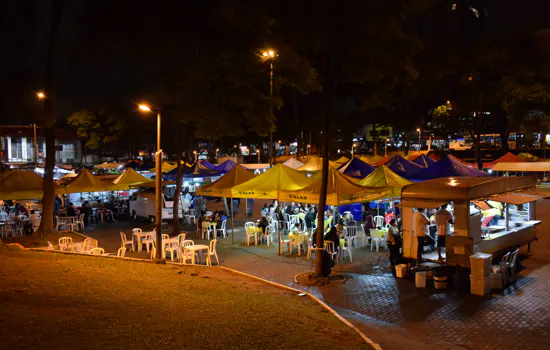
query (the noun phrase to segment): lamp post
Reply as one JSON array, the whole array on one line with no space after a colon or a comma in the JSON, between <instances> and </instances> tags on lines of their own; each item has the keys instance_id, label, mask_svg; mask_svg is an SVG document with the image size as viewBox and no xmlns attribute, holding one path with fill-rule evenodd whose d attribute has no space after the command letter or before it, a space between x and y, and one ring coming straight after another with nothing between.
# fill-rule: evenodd
<instances>
[{"instance_id":1,"label":"lamp post","mask_svg":"<svg viewBox=\"0 0 550 350\"><path fill-rule=\"evenodd\" d=\"M272 49L264 50L261 54L263 60L269 62L269 72L270 84L269 82L270 92L269 90L271 100L270 101L270 113L273 113L273 105L272 101L273 93L273 59L277 56L276 52ZM269 133L269 158L270 168L273 164L273 136L272 131L270 126Z\"/></svg>"},{"instance_id":2,"label":"lamp post","mask_svg":"<svg viewBox=\"0 0 550 350\"><path fill-rule=\"evenodd\" d=\"M161 193L162 189L161 187L162 175L161 164L162 160L161 137L161 115L160 110L157 110L157 141L156 164L155 198L156 204L156 217L155 221L156 239L156 254L155 258L158 263L166 263L162 253L163 249L162 236L162 197ZM151 108L145 104L140 104L139 109L144 112L152 112Z\"/></svg>"},{"instance_id":3,"label":"lamp post","mask_svg":"<svg viewBox=\"0 0 550 350\"><path fill-rule=\"evenodd\" d=\"M219 153L219 148L217 148L216 151L216 163L218 163Z\"/></svg>"},{"instance_id":4,"label":"lamp post","mask_svg":"<svg viewBox=\"0 0 550 350\"><path fill-rule=\"evenodd\" d=\"M35 166L38 164L38 157L37 138L36 123L34 123L33 126L33 159ZM40 91L36 93L38 99L41 100L45 99L46 96L44 92Z\"/></svg>"},{"instance_id":5,"label":"lamp post","mask_svg":"<svg viewBox=\"0 0 550 350\"><path fill-rule=\"evenodd\" d=\"M416 131L418 132L419 149L419 153L421 150L421 129L419 128L418 127Z\"/></svg>"},{"instance_id":6,"label":"lamp post","mask_svg":"<svg viewBox=\"0 0 550 350\"><path fill-rule=\"evenodd\" d=\"M391 139L387 138L385 144L385 157L387 157L387 149L388 143L390 140Z\"/></svg>"},{"instance_id":7,"label":"lamp post","mask_svg":"<svg viewBox=\"0 0 550 350\"><path fill-rule=\"evenodd\" d=\"M354 154L355 144L352 144L352 148L351 153L353 159Z\"/></svg>"},{"instance_id":8,"label":"lamp post","mask_svg":"<svg viewBox=\"0 0 550 350\"><path fill-rule=\"evenodd\" d=\"M307 150L308 160L309 160L311 152L311 146L309 143L307 146Z\"/></svg>"}]
</instances>

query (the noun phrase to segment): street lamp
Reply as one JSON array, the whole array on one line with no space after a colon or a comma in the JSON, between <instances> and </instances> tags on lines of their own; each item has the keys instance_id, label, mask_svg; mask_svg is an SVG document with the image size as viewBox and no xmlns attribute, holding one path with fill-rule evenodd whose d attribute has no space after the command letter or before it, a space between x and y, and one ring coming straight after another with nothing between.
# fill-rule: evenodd
<instances>
[{"instance_id":1,"label":"street lamp","mask_svg":"<svg viewBox=\"0 0 550 350\"><path fill-rule=\"evenodd\" d=\"M161 187L162 175L161 164L162 160L161 137L161 115L160 110L157 110L157 141L156 164L155 198L156 204L156 217L155 221L156 239L156 258L157 262L165 262L163 254L162 230L162 204ZM152 110L147 104L139 104L139 109L144 112L151 112Z\"/></svg>"},{"instance_id":2,"label":"street lamp","mask_svg":"<svg viewBox=\"0 0 550 350\"><path fill-rule=\"evenodd\" d=\"M419 128L417 128L417 131L419 135L418 134L419 147L419 151L421 151L421 129Z\"/></svg>"},{"instance_id":3,"label":"street lamp","mask_svg":"<svg viewBox=\"0 0 550 350\"><path fill-rule=\"evenodd\" d=\"M308 161L311 153L311 146L309 143L307 146L308 156Z\"/></svg>"},{"instance_id":4,"label":"street lamp","mask_svg":"<svg viewBox=\"0 0 550 350\"><path fill-rule=\"evenodd\" d=\"M353 159L354 154L355 144L352 144L352 149L351 154Z\"/></svg>"},{"instance_id":5,"label":"street lamp","mask_svg":"<svg viewBox=\"0 0 550 350\"><path fill-rule=\"evenodd\" d=\"M44 92L40 91L36 93L37 97L37 98L42 100L45 99L46 96Z\"/></svg>"},{"instance_id":6,"label":"street lamp","mask_svg":"<svg viewBox=\"0 0 550 350\"><path fill-rule=\"evenodd\" d=\"M218 163L219 152L219 148L217 148L216 151L216 163Z\"/></svg>"},{"instance_id":7,"label":"street lamp","mask_svg":"<svg viewBox=\"0 0 550 350\"><path fill-rule=\"evenodd\" d=\"M390 140L391 139L387 138L385 144L385 157L387 157L387 149L388 143Z\"/></svg>"},{"instance_id":8,"label":"street lamp","mask_svg":"<svg viewBox=\"0 0 550 350\"><path fill-rule=\"evenodd\" d=\"M273 113L273 105L272 101L273 93L273 59L277 56L276 52L272 49L268 49L261 52L262 60L269 62L269 75L270 81L269 85L270 91L270 112ZM269 161L271 167L273 164L273 137L271 127L269 130Z\"/></svg>"}]
</instances>

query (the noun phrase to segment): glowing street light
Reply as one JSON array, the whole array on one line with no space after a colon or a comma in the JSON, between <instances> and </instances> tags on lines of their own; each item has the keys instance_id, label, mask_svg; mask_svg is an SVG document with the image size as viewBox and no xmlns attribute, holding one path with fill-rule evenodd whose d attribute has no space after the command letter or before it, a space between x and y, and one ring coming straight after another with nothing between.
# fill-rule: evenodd
<instances>
[{"instance_id":1,"label":"glowing street light","mask_svg":"<svg viewBox=\"0 0 550 350\"><path fill-rule=\"evenodd\" d=\"M387 149L388 143L390 140L391 139L387 138L385 144L385 155L387 158Z\"/></svg>"},{"instance_id":2,"label":"glowing street light","mask_svg":"<svg viewBox=\"0 0 550 350\"><path fill-rule=\"evenodd\" d=\"M45 99L46 96L44 92L40 91L36 93L38 99Z\"/></svg>"},{"instance_id":3,"label":"glowing street light","mask_svg":"<svg viewBox=\"0 0 550 350\"><path fill-rule=\"evenodd\" d=\"M261 52L262 61L269 61L269 67L270 89L270 97L273 98L273 59L278 55L274 49L266 49ZM273 137L271 129L269 131L269 161L271 167L273 164ZM270 100L270 109L272 113L273 107L272 103ZM282 253L280 250L280 256Z\"/></svg>"},{"instance_id":4,"label":"glowing street light","mask_svg":"<svg viewBox=\"0 0 550 350\"><path fill-rule=\"evenodd\" d=\"M419 135L418 134L419 148L419 152L421 149L421 129L419 128L417 128L417 131Z\"/></svg>"},{"instance_id":5,"label":"glowing street light","mask_svg":"<svg viewBox=\"0 0 550 350\"><path fill-rule=\"evenodd\" d=\"M155 259L160 262L164 262L164 257L162 253L163 249L162 234L162 196L161 198L162 191L161 187L162 175L161 164L162 160L161 137L161 114L159 109L157 112L157 142L156 163L155 196L156 212L155 227L157 239L156 243L157 247ZM138 108L145 113L153 111L147 104L139 104Z\"/></svg>"}]
</instances>

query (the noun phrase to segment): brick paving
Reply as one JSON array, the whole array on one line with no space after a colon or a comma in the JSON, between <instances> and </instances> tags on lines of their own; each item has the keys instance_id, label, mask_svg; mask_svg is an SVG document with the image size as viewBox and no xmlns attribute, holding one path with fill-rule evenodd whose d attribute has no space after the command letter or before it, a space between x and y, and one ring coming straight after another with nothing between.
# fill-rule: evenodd
<instances>
[{"instance_id":1,"label":"brick paving","mask_svg":"<svg viewBox=\"0 0 550 350\"><path fill-rule=\"evenodd\" d=\"M335 271L349 278L343 283L334 283L321 287L305 287L294 283L295 274L311 271L314 265L303 256L289 255L278 256L276 246L245 246L242 227L243 217L237 217L240 228L235 233L235 244L231 245L231 238L218 241L218 253L222 265L286 285L308 291L322 299L357 326L385 349L455 349L460 347L470 349L550 349L550 261L537 257L546 255L538 242L534 243L534 254L521 262L524 268L519 275L518 281L502 292L490 295L485 298L449 291L437 291L432 287L424 289L416 289L413 281L396 279L389 273L387 252L376 253L364 248L354 250L354 262L336 265ZM88 234L100 240L100 246L115 252L119 244L118 231L132 227L133 223L119 223L114 226L92 231ZM545 232L550 225L550 221L539 228L540 232ZM541 242L547 247L548 237ZM545 201L546 209L550 209L549 201Z\"/></svg>"}]
</instances>

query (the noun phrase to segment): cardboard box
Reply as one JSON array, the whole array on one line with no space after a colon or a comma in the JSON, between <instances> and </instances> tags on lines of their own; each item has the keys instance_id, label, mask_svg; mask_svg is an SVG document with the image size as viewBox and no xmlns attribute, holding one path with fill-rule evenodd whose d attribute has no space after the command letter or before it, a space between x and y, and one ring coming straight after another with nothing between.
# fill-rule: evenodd
<instances>
[{"instance_id":1,"label":"cardboard box","mask_svg":"<svg viewBox=\"0 0 550 350\"><path fill-rule=\"evenodd\" d=\"M424 271L418 271L420 272L416 272L415 279L417 289L418 288L425 288L426 286L426 272Z\"/></svg>"},{"instance_id":2,"label":"cardboard box","mask_svg":"<svg viewBox=\"0 0 550 350\"><path fill-rule=\"evenodd\" d=\"M478 276L470 275L470 286L471 294L476 295L483 296L488 294L491 290L491 285L492 273L490 273L489 276L484 276L480 277Z\"/></svg>"},{"instance_id":3,"label":"cardboard box","mask_svg":"<svg viewBox=\"0 0 550 350\"><path fill-rule=\"evenodd\" d=\"M396 269L396 276L399 278L403 278L406 276L407 272L407 265L405 264L400 264L395 267Z\"/></svg>"},{"instance_id":4,"label":"cardboard box","mask_svg":"<svg viewBox=\"0 0 550 350\"><path fill-rule=\"evenodd\" d=\"M482 277L488 276L492 270L491 260L492 262L492 255L483 253L477 253L470 256L471 273L473 276Z\"/></svg>"}]
</instances>

